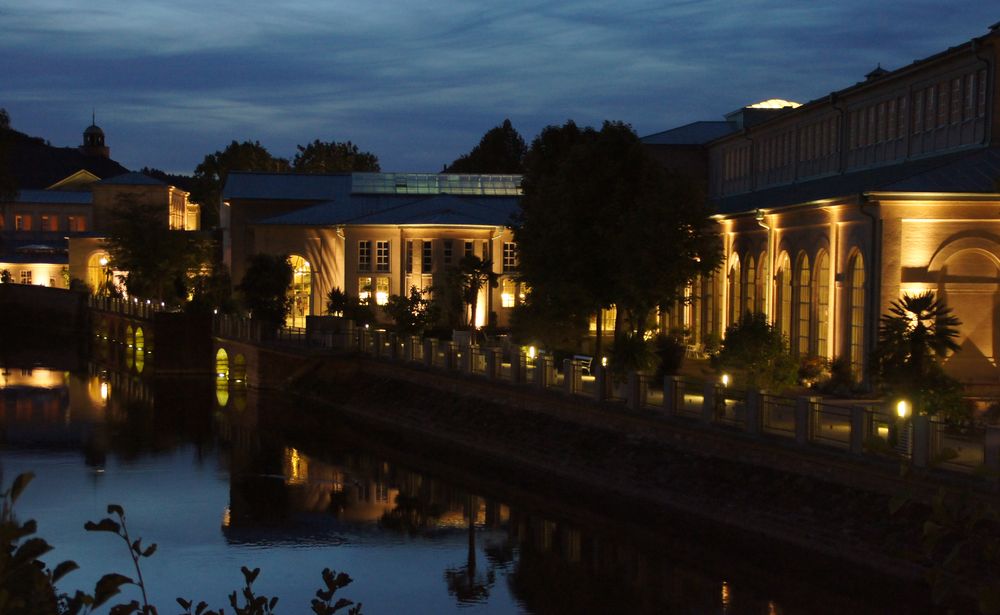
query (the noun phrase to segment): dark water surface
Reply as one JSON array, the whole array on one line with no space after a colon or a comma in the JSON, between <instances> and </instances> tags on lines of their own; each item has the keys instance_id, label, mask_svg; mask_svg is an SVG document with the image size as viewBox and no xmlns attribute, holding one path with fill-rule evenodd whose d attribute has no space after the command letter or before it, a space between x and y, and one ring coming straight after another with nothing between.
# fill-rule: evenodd
<instances>
[{"instance_id":1,"label":"dark water surface","mask_svg":"<svg viewBox=\"0 0 1000 615\"><path fill-rule=\"evenodd\" d=\"M874 583L867 597L835 577L799 578L794 567L742 552L683 540L686 529L664 519L671 532L634 527L627 511L605 514L560 495L496 488L494 477L470 478L467 471L450 473L410 452L395 452L392 443L346 425L302 438L292 435L299 405L278 398L265 399L240 388L217 387L212 380L149 380L91 369L85 373L10 366L0 376L3 481L6 485L20 472L33 471L37 477L16 507L20 517L37 519L40 534L57 548L45 558L50 565L71 558L82 566L63 581L62 589L89 588L105 572L132 574L126 548L114 535L83 532L84 521L103 518L108 502L124 505L130 533L160 547L142 566L153 601L163 614L177 612L176 596L207 600L212 608L228 607L227 594L242 585L241 565L262 568L255 590L280 597L279 613L306 613L324 567L348 572L355 581L341 593L364 604L365 613L652 613L731 614L889 612Z\"/></svg>"}]
</instances>

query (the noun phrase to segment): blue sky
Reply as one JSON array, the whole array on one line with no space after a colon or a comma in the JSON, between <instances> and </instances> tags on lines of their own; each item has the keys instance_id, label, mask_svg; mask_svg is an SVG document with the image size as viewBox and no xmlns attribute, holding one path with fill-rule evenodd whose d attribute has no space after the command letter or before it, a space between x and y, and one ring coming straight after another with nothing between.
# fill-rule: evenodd
<instances>
[{"instance_id":1,"label":"blue sky","mask_svg":"<svg viewBox=\"0 0 1000 615\"><path fill-rule=\"evenodd\" d=\"M816 2L805 0L688 0L572 2L509 0L503 2L304 0L285 2L162 0L0 0L0 106L8 110L15 128L65 146L78 145L94 108L115 159L132 169L147 166L189 174L204 156L235 140L257 139L275 155L291 157L297 144L316 140L350 140L379 156L386 171L435 171L475 145L485 131L509 118L528 141L544 126L572 119L581 124L598 124L605 119L627 121L642 135L701 119L715 119L745 104L775 97L805 102L859 81L878 63L891 70L986 33L1000 18L992 2L903 0Z\"/></svg>"}]
</instances>

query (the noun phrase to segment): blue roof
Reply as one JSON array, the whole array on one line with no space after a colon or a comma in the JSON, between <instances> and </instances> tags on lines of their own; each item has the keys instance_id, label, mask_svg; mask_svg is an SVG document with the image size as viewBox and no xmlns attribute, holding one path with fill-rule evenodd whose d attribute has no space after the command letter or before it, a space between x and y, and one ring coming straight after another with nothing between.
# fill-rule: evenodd
<instances>
[{"instance_id":1,"label":"blue roof","mask_svg":"<svg viewBox=\"0 0 1000 615\"><path fill-rule=\"evenodd\" d=\"M10 234L6 234L0 242L0 262L14 264L28 264L32 263L55 264L68 264L68 243L65 238L52 233L38 233L39 236L32 239L12 239Z\"/></svg>"},{"instance_id":2,"label":"blue roof","mask_svg":"<svg viewBox=\"0 0 1000 615\"><path fill-rule=\"evenodd\" d=\"M697 121L679 127L645 136L640 139L642 143L649 145L702 145L737 130L734 124L726 121Z\"/></svg>"},{"instance_id":3,"label":"blue roof","mask_svg":"<svg viewBox=\"0 0 1000 615\"><path fill-rule=\"evenodd\" d=\"M279 225L325 226L378 224L397 225L505 226L511 224L518 209L519 197L473 197L457 195L431 195L419 197L396 195L353 195L342 201L329 201L262 221L257 224Z\"/></svg>"},{"instance_id":4,"label":"blue roof","mask_svg":"<svg viewBox=\"0 0 1000 615\"><path fill-rule=\"evenodd\" d=\"M236 198L266 200L305 200L322 201L345 197L350 194L351 174L310 174L231 172L227 177L222 196L224 200Z\"/></svg>"},{"instance_id":5,"label":"blue roof","mask_svg":"<svg viewBox=\"0 0 1000 615\"><path fill-rule=\"evenodd\" d=\"M102 184L117 185L155 185L165 186L166 184L159 180L137 172L131 172L100 180L96 183Z\"/></svg>"},{"instance_id":6,"label":"blue roof","mask_svg":"<svg viewBox=\"0 0 1000 615\"><path fill-rule=\"evenodd\" d=\"M16 202L21 203L54 204L63 204L88 205L92 204L92 194L88 191L69 191L47 190L20 190L17 195Z\"/></svg>"}]
</instances>

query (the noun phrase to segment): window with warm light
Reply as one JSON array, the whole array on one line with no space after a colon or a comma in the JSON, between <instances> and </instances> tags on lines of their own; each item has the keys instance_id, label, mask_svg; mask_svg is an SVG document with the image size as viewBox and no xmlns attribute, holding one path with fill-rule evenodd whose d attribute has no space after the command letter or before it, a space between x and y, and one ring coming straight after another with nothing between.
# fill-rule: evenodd
<instances>
[{"instance_id":1,"label":"window with warm light","mask_svg":"<svg viewBox=\"0 0 1000 615\"><path fill-rule=\"evenodd\" d=\"M15 215L15 231L27 231L31 230L32 226L32 217L29 215Z\"/></svg>"},{"instance_id":2,"label":"window with warm light","mask_svg":"<svg viewBox=\"0 0 1000 615\"><path fill-rule=\"evenodd\" d=\"M514 308L517 302L517 286L514 280L510 278L505 278L502 280L501 297L501 306L505 308Z\"/></svg>"},{"instance_id":3,"label":"window with warm light","mask_svg":"<svg viewBox=\"0 0 1000 615\"><path fill-rule=\"evenodd\" d=\"M857 378L863 373L864 351L864 336L865 274L863 260L861 254L855 254L848 265L849 298L848 302L850 323L849 338L849 354L852 370Z\"/></svg>"},{"instance_id":4,"label":"window with warm light","mask_svg":"<svg viewBox=\"0 0 1000 615\"><path fill-rule=\"evenodd\" d=\"M422 248L421 271L424 273L429 273L432 271L433 261L433 248L431 240L424 240L422 243Z\"/></svg>"},{"instance_id":5,"label":"window with warm light","mask_svg":"<svg viewBox=\"0 0 1000 615\"><path fill-rule=\"evenodd\" d=\"M798 315L797 332L797 340L794 346L793 352L801 356L811 354L812 312L812 290L809 257L803 253L798 256L796 284L795 289Z\"/></svg>"},{"instance_id":6,"label":"window with warm light","mask_svg":"<svg viewBox=\"0 0 1000 615\"><path fill-rule=\"evenodd\" d=\"M413 260L414 240L407 240L405 246L405 269L407 273L414 273Z\"/></svg>"},{"instance_id":7,"label":"window with warm light","mask_svg":"<svg viewBox=\"0 0 1000 615\"><path fill-rule=\"evenodd\" d=\"M361 303L367 303L371 297L373 282L371 277L359 277L358 282L358 296Z\"/></svg>"},{"instance_id":8,"label":"window with warm light","mask_svg":"<svg viewBox=\"0 0 1000 615\"><path fill-rule=\"evenodd\" d=\"M390 288L390 282L389 277L383 277L375 277L375 300L376 304L382 306L388 303Z\"/></svg>"},{"instance_id":9,"label":"window with warm light","mask_svg":"<svg viewBox=\"0 0 1000 615\"><path fill-rule=\"evenodd\" d=\"M20 270L20 283L29 285L32 284L32 270Z\"/></svg>"},{"instance_id":10,"label":"window with warm light","mask_svg":"<svg viewBox=\"0 0 1000 615\"><path fill-rule=\"evenodd\" d=\"M443 264L447 266L452 264L453 256L453 241L449 239L442 240L442 256Z\"/></svg>"},{"instance_id":11,"label":"window with warm light","mask_svg":"<svg viewBox=\"0 0 1000 615\"><path fill-rule=\"evenodd\" d=\"M817 257L815 277L816 327L816 354L821 357L828 357L828 343L830 276L830 261L828 253L821 250Z\"/></svg>"}]
</instances>

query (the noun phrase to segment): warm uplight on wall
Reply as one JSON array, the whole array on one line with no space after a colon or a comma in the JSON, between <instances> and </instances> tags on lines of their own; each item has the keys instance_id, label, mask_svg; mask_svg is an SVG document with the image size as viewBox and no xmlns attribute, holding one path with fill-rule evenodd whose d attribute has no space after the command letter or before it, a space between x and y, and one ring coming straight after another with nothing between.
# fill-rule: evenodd
<instances>
[{"instance_id":1,"label":"warm uplight on wall","mask_svg":"<svg viewBox=\"0 0 1000 615\"><path fill-rule=\"evenodd\" d=\"M911 410L911 404L906 400L900 400L896 406L896 411L899 418L904 419L910 414Z\"/></svg>"}]
</instances>

